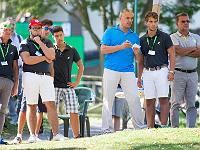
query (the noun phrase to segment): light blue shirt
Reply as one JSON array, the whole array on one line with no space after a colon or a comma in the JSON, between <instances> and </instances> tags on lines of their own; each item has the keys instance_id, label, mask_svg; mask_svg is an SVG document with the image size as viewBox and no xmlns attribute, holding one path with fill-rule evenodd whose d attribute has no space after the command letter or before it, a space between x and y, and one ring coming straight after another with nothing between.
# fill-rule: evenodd
<instances>
[{"instance_id":1,"label":"light blue shirt","mask_svg":"<svg viewBox=\"0 0 200 150\"><path fill-rule=\"evenodd\" d=\"M104 67L111 70L122 72L134 72L134 63L135 59L133 49L131 48L126 48L113 53L107 54L105 54L104 61ZM138 35L135 33L130 29L129 29L127 33L124 33L119 27L119 25L112 27L107 29L105 32L101 41L101 44L109 46L113 46L120 45L127 40L131 42L131 44L136 44L140 45L140 43Z\"/></svg>"}]
</instances>

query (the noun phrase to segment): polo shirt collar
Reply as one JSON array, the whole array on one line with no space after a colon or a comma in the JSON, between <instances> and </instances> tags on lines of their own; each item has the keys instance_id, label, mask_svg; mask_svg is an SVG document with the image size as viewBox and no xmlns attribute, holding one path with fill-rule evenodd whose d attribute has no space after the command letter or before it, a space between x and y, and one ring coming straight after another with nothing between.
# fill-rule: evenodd
<instances>
[{"instance_id":1,"label":"polo shirt collar","mask_svg":"<svg viewBox=\"0 0 200 150\"><path fill-rule=\"evenodd\" d=\"M121 29L119 24L115 26L116 31L117 30L121 30L119 31L123 32ZM130 27L127 33L133 33L132 29Z\"/></svg>"},{"instance_id":2,"label":"polo shirt collar","mask_svg":"<svg viewBox=\"0 0 200 150\"><path fill-rule=\"evenodd\" d=\"M176 32L179 37L183 36L185 35L183 35L178 31ZM188 36L191 36L191 32L190 33L189 31Z\"/></svg>"},{"instance_id":3,"label":"polo shirt collar","mask_svg":"<svg viewBox=\"0 0 200 150\"><path fill-rule=\"evenodd\" d=\"M153 36L159 36L161 33L162 32L158 29L157 28L156 35ZM150 36L148 36L148 32L147 30L145 36L148 37Z\"/></svg>"},{"instance_id":4,"label":"polo shirt collar","mask_svg":"<svg viewBox=\"0 0 200 150\"><path fill-rule=\"evenodd\" d=\"M10 38L8 41L8 44L11 44L12 42L12 40ZM0 43L2 43L2 39L0 37Z\"/></svg>"},{"instance_id":5,"label":"polo shirt collar","mask_svg":"<svg viewBox=\"0 0 200 150\"><path fill-rule=\"evenodd\" d=\"M63 52L69 49L71 47L66 43L65 42L66 45L63 51ZM60 49L56 43L54 45L56 49L60 50Z\"/></svg>"}]
</instances>

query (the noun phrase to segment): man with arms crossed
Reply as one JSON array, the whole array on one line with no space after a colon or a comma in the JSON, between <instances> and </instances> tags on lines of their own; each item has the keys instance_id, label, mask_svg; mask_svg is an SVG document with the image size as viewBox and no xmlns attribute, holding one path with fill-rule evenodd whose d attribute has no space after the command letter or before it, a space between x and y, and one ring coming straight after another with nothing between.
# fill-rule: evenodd
<instances>
[{"instance_id":1,"label":"man with arms crossed","mask_svg":"<svg viewBox=\"0 0 200 150\"><path fill-rule=\"evenodd\" d=\"M21 45L20 54L24 63L23 68L24 73L23 76L23 80L24 94L26 98L27 106L27 121L29 129L30 135L28 142L32 143L36 141L35 131L36 125L36 108L38 101L38 99L39 93L45 106L47 107L47 111L49 122L51 126L53 134L53 140L62 140L64 139L62 135L58 133L58 120L56 108L55 103L55 93L53 83L53 77L50 76L50 64L55 58L55 51L53 45L51 41L47 39L41 39L42 24L38 19L34 19L30 21L29 26L30 37L23 41L22 41Z\"/></svg>"},{"instance_id":2,"label":"man with arms crossed","mask_svg":"<svg viewBox=\"0 0 200 150\"><path fill-rule=\"evenodd\" d=\"M200 36L196 34L189 32L189 17L187 13L181 13L176 16L176 23L178 30L177 32L172 34L171 37L175 48L176 58L175 72L174 81L172 88L172 93L171 108L170 112L171 116L171 123L172 127L179 127L179 111L180 105L183 101L183 99L186 103L186 121L187 119L186 127L192 128L195 127L196 119L197 115L197 111L195 107L195 102L197 91L198 83L197 64L198 60L196 59L200 57Z\"/></svg>"}]
</instances>

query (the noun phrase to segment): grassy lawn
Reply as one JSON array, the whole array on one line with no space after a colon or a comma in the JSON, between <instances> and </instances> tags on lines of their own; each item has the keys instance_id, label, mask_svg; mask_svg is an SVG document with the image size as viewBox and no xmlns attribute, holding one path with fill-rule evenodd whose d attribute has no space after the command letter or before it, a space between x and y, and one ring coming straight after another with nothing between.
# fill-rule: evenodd
<instances>
[{"instance_id":1,"label":"grassy lawn","mask_svg":"<svg viewBox=\"0 0 200 150\"><path fill-rule=\"evenodd\" d=\"M199 122L195 129L191 129L185 128L185 119L184 115L180 112L180 128L175 129L171 128L157 129L148 129L133 131L135 130L126 130L111 134L95 136L89 138L73 139L62 141L57 142L53 141L45 141L39 142L32 144L27 144L27 141L23 141L23 143L19 145L0 145L0 149L47 149L69 149L67 150L76 149L89 149L94 150L96 149L105 150L109 149L114 150L128 149L141 150L183 150L181 149L188 150L200 150L200 128ZM90 119L91 123L93 124L98 121L101 121L101 107L98 107L88 112ZM4 132L4 136L8 137L15 136L17 130L16 126L9 125L8 128ZM49 131L49 127L47 119L45 117L44 122L45 131ZM27 125L24 132L27 133Z\"/></svg>"},{"instance_id":2,"label":"grassy lawn","mask_svg":"<svg viewBox=\"0 0 200 150\"><path fill-rule=\"evenodd\" d=\"M85 138L62 141L57 142L53 141L45 141L32 144L28 144L12 145L5 145L0 147L0 149L93 149L91 150L98 149L112 149L116 150L125 149L131 149L140 150L138 149L147 150L183 150L181 149L200 150L200 129L194 128L196 129L181 128L177 129L167 128L162 129L148 129L133 131L134 130L121 131L116 133L104 135L96 136L89 138Z\"/></svg>"}]
</instances>

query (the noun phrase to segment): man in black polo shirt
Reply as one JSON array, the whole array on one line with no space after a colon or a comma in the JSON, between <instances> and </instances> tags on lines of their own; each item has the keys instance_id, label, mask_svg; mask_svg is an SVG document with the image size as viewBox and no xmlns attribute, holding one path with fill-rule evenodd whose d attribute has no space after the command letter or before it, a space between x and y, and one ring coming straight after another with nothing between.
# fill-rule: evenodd
<instances>
[{"instance_id":1,"label":"man in black polo shirt","mask_svg":"<svg viewBox=\"0 0 200 150\"><path fill-rule=\"evenodd\" d=\"M56 53L56 58L54 62L54 69L55 73L54 78L54 82L56 97L57 108L59 108L59 103L61 98L65 99L66 113L70 114L70 121L73 132L74 139L79 137L79 128L78 107L78 102L74 89L79 83L81 79L81 77L83 73L84 67L82 63L81 59L76 49L68 45L64 42L64 33L62 27L58 26L56 26L55 28L54 26L52 33L55 39L56 43L55 47ZM78 67L78 71L77 78L75 82L71 82L71 71L73 62L75 62L76 63Z\"/></svg>"},{"instance_id":2,"label":"man in black polo shirt","mask_svg":"<svg viewBox=\"0 0 200 150\"><path fill-rule=\"evenodd\" d=\"M42 28L42 23L36 19L32 19L29 24L29 28L30 36L26 40L22 41L21 45L20 54L24 63L23 66L23 72L24 70L23 78L24 96L25 94L27 105L27 121L30 133L30 136L28 140L31 143L36 142L35 130L36 126L36 107L38 103L38 99L39 93L45 106L48 108L47 109L48 118L52 128L53 134L54 135L53 140L63 140L63 136L58 133L58 120L57 113L55 105L55 93L53 83L53 77L50 76L50 64L55 57L55 51L52 43L50 40L41 38Z\"/></svg>"},{"instance_id":3,"label":"man in black polo shirt","mask_svg":"<svg viewBox=\"0 0 200 150\"><path fill-rule=\"evenodd\" d=\"M174 77L175 55L173 45L171 39L169 35L157 29L158 25L158 17L157 13L153 12L148 12L145 16L145 23L147 27L147 32L141 39L141 48L142 54L140 60L138 64L139 66L138 85L140 88L142 87L141 82L141 77L143 76L144 91L146 102L146 110L147 124L148 128L153 128L155 121L155 106L156 98L158 98L160 104L161 126L166 126L168 118L169 112L169 103L168 99L169 87L169 81L173 81ZM170 66L168 70L168 54L169 56L169 62Z\"/></svg>"},{"instance_id":4,"label":"man in black polo shirt","mask_svg":"<svg viewBox=\"0 0 200 150\"><path fill-rule=\"evenodd\" d=\"M19 75L18 66L18 54L17 49L13 44L12 46L10 38L12 34L12 30L13 26L10 24L2 23L0 27L0 144L6 144L6 142L4 142L1 136L5 119L6 108L7 108L9 97L17 95L18 91L18 73Z\"/></svg>"}]
</instances>

